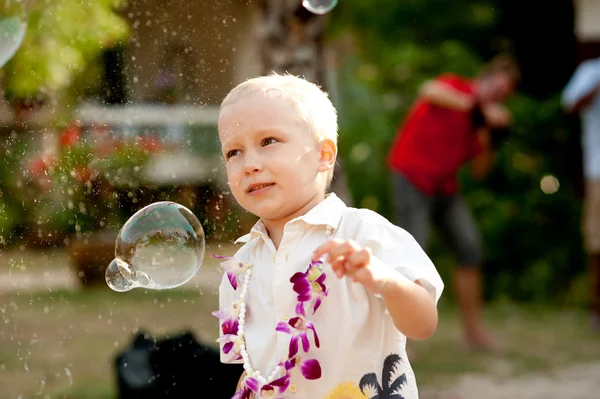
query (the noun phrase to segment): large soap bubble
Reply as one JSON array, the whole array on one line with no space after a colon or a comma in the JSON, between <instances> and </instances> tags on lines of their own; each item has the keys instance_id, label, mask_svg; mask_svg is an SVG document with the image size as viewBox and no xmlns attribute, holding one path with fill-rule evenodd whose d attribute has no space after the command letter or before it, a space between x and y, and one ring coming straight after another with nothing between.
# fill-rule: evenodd
<instances>
[{"instance_id":1,"label":"large soap bubble","mask_svg":"<svg viewBox=\"0 0 600 399\"><path fill-rule=\"evenodd\" d=\"M6 64L13 56L21 45L23 41L27 27L27 23L17 16L13 16L9 17L0 17L0 68Z\"/></svg>"},{"instance_id":2,"label":"large soap bubble","mask_svg":"<svg viewBox=\"0 0 600 399\"><path fill-rule=\"evenodd\" d=\"M302 4L304 8L305 8L315 14L323 15L331 11L337 4L339 0L303 0Z\"/></svg>"},{"instance_id":3,"label":"large soap bubble","mask_svg":"<svg viewBox=\"0 0 600 399\"><path fill-rule=\"evenodd\" d=\"M178 287L189 281L198 271L203 261L205 250L205 236L202 226L194 214L187 208L179 204L167 201L154 203L145 207L134 214L120 230L116 243L115 258L106 270L106 281L110 288L118 292L128 291L134 288L142 288L162 290Z\"/></svg>"}]
</instances>

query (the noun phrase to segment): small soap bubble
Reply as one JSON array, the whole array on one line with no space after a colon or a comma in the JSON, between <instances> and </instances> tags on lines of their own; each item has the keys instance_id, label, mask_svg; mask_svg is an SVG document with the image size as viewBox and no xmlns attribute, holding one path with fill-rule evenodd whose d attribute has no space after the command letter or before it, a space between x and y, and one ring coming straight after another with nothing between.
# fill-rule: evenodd
<instances>
[{"instance_id":1,"label":"small soap bubble","mask_svg":"<svg viewBox=\"0 0 600 399\"><path fill-rule=\"evenodd\" d=\"M141 288L161 290L178 287L189 281L198 271L203 261L205 250L205 236L202 226L194 214L184 206L170 201L165 201L148 205L134 214L121 229L116 242L115 257L106 270L106 280L109 287L118 292L125 292L135 288Z\"/></svg>"},{"instance_id":2,"label":"small soap bubble","mask_svg":"<svg viewBox=\"0 0 600 399\"><path fill-rule=\"evenodd\" d=\"M106 271L106 279L107 283L111 289L117 292L125 292L130 290L135 287L132 280L129 276L132 274L130 273L131 267L126 263L119 259L114 259L110 264Z\"/></svg>"},{"instance_id":3,"label":"small soap bubble","mask_svg":"<svg viewBox=\"0 0 600 399\"><path fill-rule=\"evenodd\" d=\"M327 13L331 11L337 4L339 0L303 0L302 4L304 8L315 14L322 15Z\"/></svg>"},{"instance_id":4,"label":"small soap bubble","mask_svg":"<svg viewBox=\"0 0 600 399\"><path fill-rule=\"evenodd\" d=\"M27 27L27 23L23 21L21 17L17 16L12 16L10 17L0 18L0 67L4 66L13 56L21 45L23 41Z\"/></svg>"}]
</instances>

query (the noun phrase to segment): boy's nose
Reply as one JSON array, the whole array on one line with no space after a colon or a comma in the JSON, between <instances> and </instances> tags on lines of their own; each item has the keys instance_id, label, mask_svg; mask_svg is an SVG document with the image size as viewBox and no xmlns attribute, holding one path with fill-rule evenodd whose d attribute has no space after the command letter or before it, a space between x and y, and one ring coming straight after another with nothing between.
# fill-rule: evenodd
<instances>
[{"instance_id":1,"label":"boy's nose","mask_svg":"<svg viewBox=\"0 0 600 399\"><path fill-rule=\"evenodd\" d=\"M248 155L245 160L244 170L246 175L249 175L253 173L260 172L262 169L262 163L258 157L248 154Z\"/></svg>"}]
</instances>

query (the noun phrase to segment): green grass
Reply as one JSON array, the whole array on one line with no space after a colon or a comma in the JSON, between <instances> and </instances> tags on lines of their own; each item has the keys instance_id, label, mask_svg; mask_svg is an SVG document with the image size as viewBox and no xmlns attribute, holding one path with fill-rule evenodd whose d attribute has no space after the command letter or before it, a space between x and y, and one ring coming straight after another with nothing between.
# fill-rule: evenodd
<instances>
[{"instance_id":1,"label":"green grass","mask_svg":"<svg viewBox=\"0 0 600 399\"><path fill-rule=\"evenodd\" d=\"M178 290L145 292L140 290L119 294L104 289L75 292L57 292L38 294L0 294L1 327L0 337L0 398L31 398L41 397L56 398L98 398L113 397L114 381L112 365L114 356L129 344L133 334L140 329L158 337L173 334L185 329L191 329L206 343L216 346L217 321L210 313L217 308L217 296L212 294Z\"/></svg>"},{"instance_id":2,"label":"green grass","mask_svg":"<svg viewBox=\"0 0 600 399\"><path fill-rule=\"evenodd\" d=\"M59 389L56 393L52 394L51 398L56 399L113 399L117 397L117 393L114 387L110 386L99 386L97 381L93 380L83 381L70 387L65 387L63 391ZM45 399L43 394L38 394L34 399Z\"/></svg>"}]
</instances>

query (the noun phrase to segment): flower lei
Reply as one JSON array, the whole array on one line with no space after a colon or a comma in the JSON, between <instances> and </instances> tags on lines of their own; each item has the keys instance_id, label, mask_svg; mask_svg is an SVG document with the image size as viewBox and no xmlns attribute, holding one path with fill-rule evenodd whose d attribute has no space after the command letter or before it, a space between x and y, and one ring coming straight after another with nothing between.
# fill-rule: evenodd
<instances>
[{"instance_id":1,"label":"flower lei","mask_svg":"<svg viewBox=\"0 0 600 399\"><path fill-rule=\"evenodd\" d=\"M315 314L328 292L325 282L326 276L321 261L311 262L305 272L298 272L293 275L290 280L297 295L297 304L295 308L295 316L286 321L279 321L275 331L291 335L287 359L279 363L268 377L262 376L260 372L253 370L246 348L244 329L246 314L246 296L249 282L252 272L252 264L241 262L233 258L213 255L214 258L226 259L221 265L225 271L232 288L237 291L240 285L238 279L244 274L240 298L227 310L221 310L213 313L221 322L221 336L216 340L221 344L223 353L229 361L233 361L243 359L246 376L241 389L236 392L232 399L249 399L253 394L259 397L271 397L275 394L282 395L290 385L291 373L294 368L298 368L306 380L313 380L321 378L321 368L319 362L315 359L305 359L300 356L300 346L304 353L309 352L311 345L309 336L312 335L314 344L318 349L320 345L315 326L307 318L307 314Z\"/></svg>"}]
</instances>

